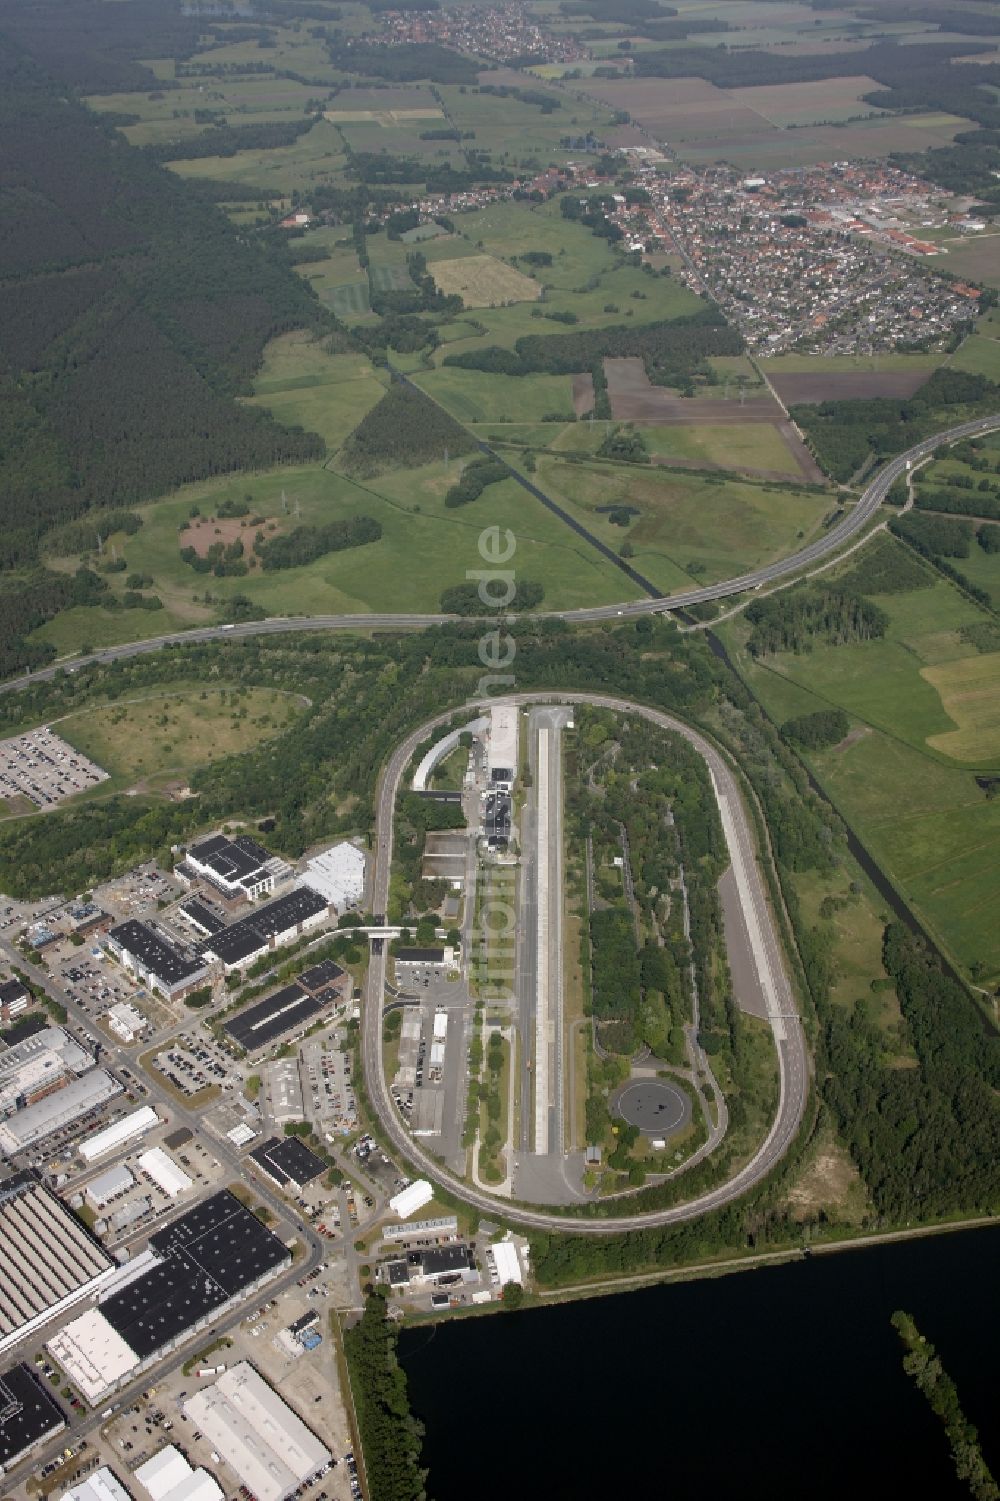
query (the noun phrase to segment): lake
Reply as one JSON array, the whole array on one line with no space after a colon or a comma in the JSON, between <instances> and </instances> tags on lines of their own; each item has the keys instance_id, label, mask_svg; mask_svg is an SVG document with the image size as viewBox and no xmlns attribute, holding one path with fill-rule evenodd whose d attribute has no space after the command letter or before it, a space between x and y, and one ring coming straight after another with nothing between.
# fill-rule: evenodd
<instances>
[{"instance_id":1,"label":"lake","mask_svg":"<svg viewBox=\"0 0 1000 1501\"><path fill-rule=\"evenodd\" d=\"M756 1498L874 1498L899 1494L968 1501L969 1492L954 1476L945 1432L902 1368L902 1348L888 1319L897 1307L911 1312L956 1382L967 1417L978 1426L987 1463L1000 1475L1000 1413L997 1351L1000 1332L999 1226L825 1256L719 1278L405 1330L399 1345L414 1411L426 1426L424 1455L432 1501L557 1497Z\"/></svg>"}]
</instances>

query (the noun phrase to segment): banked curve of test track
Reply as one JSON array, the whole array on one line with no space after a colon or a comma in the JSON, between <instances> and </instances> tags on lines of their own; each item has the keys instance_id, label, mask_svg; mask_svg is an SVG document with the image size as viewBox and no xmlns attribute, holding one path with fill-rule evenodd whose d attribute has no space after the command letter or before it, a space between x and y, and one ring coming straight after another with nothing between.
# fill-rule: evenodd
<instances>
[{"instance_id":1,"label":"banked curve of test track","mask_svg":"<svg viewBox=\"0 0 1000 1501\"><path fill-rule=\"evenodd\" d=\"M787 557L744 574L703 587L667 595L563 611L539 612L537 617L582 623L668 612L762 588L826 558L862 530L881 505L892 483L906 472L907 467L929 456L940 445L1000 429L1000 413L960 424L929 437L887 463L869 483L854 508L819 539ZM430 613L358 613L354 614L276 617L230 625L204 626L111 647L62 661L0 684L0 692L11 692L54 677L60 672L95 663L108 662L156 651L163 647L304 631L368 631L382 629L420 629L443 624L475 621L475 617Z\"/></svg>"},{"instance_id":2,"label":"banked curve of test track","mask_svg":"<svg viewBox=\"0 0 1000 1501\"><path fill-rule=\"evenodd\" d=\"M739 787L729 763L706 737L672 714L610 695L556 690L510 695L517 704L544 703L587 704L641 716L665 730L682 735L703 758L711 774L718 801L724 800L740 846L754 924L762 935L768 963L781 1003L779 1028L774 1031L779 1070L779 1097L776 1112L765 1138L750 1160L725 1182L689 1200L663 1209L597 1217L571 1216L528 1207L477 1188L454 1176L410 1135L391 1097L383 1066L383 1003L387 958L384 942L373 943L362 1023L362 1060L367 1095L388 1139L401 1156L466 1204L524 1227L564 1233L607 1235L686 1222L726 1205L762 1181L787 1152L803 1118L809 1086L809 1057L803 1029L796 1008L782 949L756 854L756 846ZM374 890L374 913L385 914L388 902L393 846L393 819L399 787L416 747L438 726L453 718L453 708L413 730L391 755L380 777L376 806Z\"/></svg>"}]
</instances>

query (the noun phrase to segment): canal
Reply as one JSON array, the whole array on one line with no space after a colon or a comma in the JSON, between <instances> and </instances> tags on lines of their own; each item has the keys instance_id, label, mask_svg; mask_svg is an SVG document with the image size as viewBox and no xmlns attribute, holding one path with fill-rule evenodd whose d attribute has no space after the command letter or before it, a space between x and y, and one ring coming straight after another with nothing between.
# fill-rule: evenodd
<instances>
[{"instance_id":1,"label":"canal","mask_svg":"<svg viewBox=\"0 0 1000 1501\"><path fill-rule=\"evenodd\" d=\"M721 1496L819 1501L906 1494L946 1501L970 1496L954 1475L944 1431L902 1368L902 1350L889 1319L896 1307L910 1311L956 1382L967 1417L978 1426L986 1462L1000 1475L997 1343L1000 1332L999 1226L809 1259L736 1275L406 1330L399 1345L414 1411L426 1426L424 1455L431 1501L507 1501L521 1497L662 1497L669 1501Z\"/></svg>"}]
</instances>

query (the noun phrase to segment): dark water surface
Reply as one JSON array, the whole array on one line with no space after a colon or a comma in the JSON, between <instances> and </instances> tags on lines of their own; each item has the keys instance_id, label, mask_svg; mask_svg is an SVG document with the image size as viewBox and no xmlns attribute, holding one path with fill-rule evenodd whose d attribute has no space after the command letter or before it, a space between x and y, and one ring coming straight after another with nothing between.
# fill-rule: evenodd
<instances>
[{"instance_id":1,"label":"dark water surface","mask_svg":"<svg viewBox=\"0 0 1000 1501\"><path fill-rule=\"evenodd\" d=\"M817 1500L899 1496L968 1501L969 1491L955 1479L944 1431L902 1368L902 1349L888 1319L899 1306L911 1312L956 1382L967 1417L978 1426L986 1460L1000 1476L1000 1226L806 1260L726 1277L403 1331L400 1347L414 1411L426 1426L424 1457L433 1501L554 1498L768 1498Z\"/></svg>"}]
</instances>

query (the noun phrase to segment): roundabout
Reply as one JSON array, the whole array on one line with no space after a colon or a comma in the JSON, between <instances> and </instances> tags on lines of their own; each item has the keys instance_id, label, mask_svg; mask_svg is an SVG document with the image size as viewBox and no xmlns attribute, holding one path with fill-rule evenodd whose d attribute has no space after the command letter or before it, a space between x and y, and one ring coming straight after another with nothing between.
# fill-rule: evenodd
<instances>
[{"instance_id":1,"label":"roundabout","mask_svg":"<svg viewBox=\"0 0 1000 1501\"><path fill-rule=\"evenodd\" d=\"M682 1088L666 1079L632 1079L622 1088L614 1102L613 1111L627 1124L633 1126L646 1136L657 1138L666 1138L687 1126L691 1120L692 1110L691 1099Z\"/></svg>"}]
</instances>

